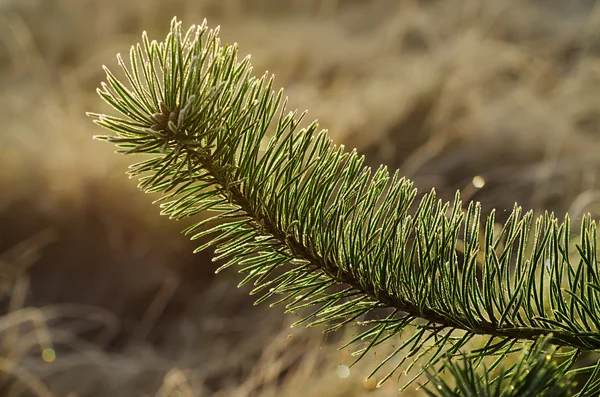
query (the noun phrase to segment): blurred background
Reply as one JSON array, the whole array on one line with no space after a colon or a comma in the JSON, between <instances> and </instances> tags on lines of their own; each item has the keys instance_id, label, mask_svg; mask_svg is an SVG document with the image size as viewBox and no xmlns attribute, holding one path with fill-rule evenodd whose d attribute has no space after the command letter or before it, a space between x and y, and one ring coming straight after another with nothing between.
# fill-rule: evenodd
<instances>
[{"instance_id":1,"label":"blurred background","mask_svg":"<svg viewBox=\"0 0 600 397\"><path fill-rule=\"evenodd\" d=\"M210 254L191 254L195 245L180 234L184 226L160 217L157 208L124 174L132 158L114 155L112 147L91 139L102 131L85 116L85 111L110 112L94 92L104 76L101 65L116 67L115 53L126 53L145 29L153 39L163 40L174 15L187 26L207 20L211 28L220 25L223 42L239 42L242 54L252 54L256 75L268 70L276 75L276 85L285 87L292 108L309 109L309 119L318 118L336 142L366 153L369 166L384 163L413 179L421 190L435 189L447 199L460 189L464 198L481 201L486 212L495 207L501 218L516 202L528 209L553 211L578 218L585 212L600 215L600 11L593 0L270 0L0 0L0 357L0 396L19 396L396 396L402 381L395 378L376 390L374 380L363 380L375 363L368 359L348 371L350 356L331 335L327 341L318 330L289 329L292 319L267 305L253 307L247 288L236 289L240 279L233 270L215 277ZM423 395L414 388L402 395Z\"/></svg>"}]
</instances>

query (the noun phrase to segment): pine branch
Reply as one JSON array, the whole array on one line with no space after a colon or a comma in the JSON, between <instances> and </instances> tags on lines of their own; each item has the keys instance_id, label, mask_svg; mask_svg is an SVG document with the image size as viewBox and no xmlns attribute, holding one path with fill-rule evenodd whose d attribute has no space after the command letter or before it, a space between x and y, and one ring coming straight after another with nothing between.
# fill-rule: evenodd
<instances>
[{"instance_id":1,"label":"pine branch","mask_svg":"<svg viewBox=\"0 0 600 397\"><path fill-rule=\"evenodd\" d=\"M417 362L421 367L415 378L426 370L441 369L444 357L457 355L478 334L490 338L483 348L470 352L468 371L477 368L486 357L496 357L496 365L523 344L528 346L546 335L545 343L564 347L570 366L581 352L600 351L600 290L596 224L588 215L582 221L579 244L573 247L568 215L562 222L549 213L536 219L516 205L500 232L494 232L495 211L482 222L480 204L471 202L464 211L458 192L453 203L438 200L433 190L416 202L417 192L410 181L381 167L372 173L357 152L335 146L316 122L300 129L303 115L287 111L282 92L272 92L273 77L254 78L249 59L237 60L237 45L220 45L216 31L210 31L205 23L184 33L175 19L167 39L161 43L150 41L144 33L142 43L131 48L129 65L119 56L125 85L106 68L107 80L97 92L125 118L91 113L97 124L117 134L98 138L115 143L121 153L149 153L154 156L131 167L130 176L140 178L140 187L147 192L161 192L161 213L177 220L209 211L217 214L186 229L192 239L209 238L198 250L216 247L214 259L227 261L219 270L235 265L247 276L240 284L254 283L252 294L262 294L257 303L278 296L277 304L285 303L288 313L313 311L295 324L326 325L329 332L356 321L368 327L348 343L364 345L354 353L360 358L386 341L401 338L408 327L415 330L370 375L386 366L393 367L380 381L385 382L399 367L408 372ZM590 390L600 386L595 374L600 367L594 366L580 371L590 374ZM385 310L387 317L361 322L369 313ZM399 352L408 352L398 361Z\"/></svg>"}]
</instances>

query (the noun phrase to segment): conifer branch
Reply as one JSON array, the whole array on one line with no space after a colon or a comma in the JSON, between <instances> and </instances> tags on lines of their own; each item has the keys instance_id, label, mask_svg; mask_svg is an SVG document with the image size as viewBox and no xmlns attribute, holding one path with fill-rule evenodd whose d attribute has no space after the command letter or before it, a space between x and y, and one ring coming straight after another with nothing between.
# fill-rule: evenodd
<instances>
[{"instance_id":1,"label":"conifer branch","mask_svg":"<svg viewBox=\"0 0 600 397\"><path fill-rule=\"evenodd\" d=\"M562 346L567 358L560 372L543 367L536 387L542 388L568 371L582 352L600 351L600 286L596 223L588 216L583 218L578 245L572 246L569 216L560 221L549 212L536 219L516 205L500 232L495 231L495 211L482 222L480 204L469 202L465 211L458 192L453 203L438 200L433 190L418 201L413 183L382 166L373 173L358 153L333 144L315 121L300 129L303 115L287 111L282 91L274 93L272 76L252 77L249 58L237 61L237 45L220 45L216 30L209 30L205 23L184 33L175 19L165 42L150 41L145 33L142 43L131 48L129 65L118 55L123 74L121 81L106 68L107 80L97 92L124 117L90 113L96 123L116 134L99 138L116 144L120 152L152 154L151 158L131 166L130 175L138 178L144 192L161 192L161 213L177 220L210 211L216 214L185 229L192 239L209 238L198 250L215 246L215 260L226 261L219 271L235 264L246 277L240 284L253 283L258 303L276 297L292 314L314 310L295 324L326 325L329 332L356 321L368 327L348 343L362 345L354 352L359 358L392 338L405 340L372 373L390 367L379 383L384 382L400 368L407 372L417 363L421 368L408 384L423 372L448 368L457 380L479 367L488 356L496 359L492 369L520 346ZM489 338L484 347L468 353L469 363L462 370L451 361L478 334ZM576 371L589 373L588 390L599 390L598 365ZM362 321L367 314L384 309L386 317ZM517 365L504 374L518 374ZM409 336L402 331L414 328Z\"/></svg>"}]
</instances>

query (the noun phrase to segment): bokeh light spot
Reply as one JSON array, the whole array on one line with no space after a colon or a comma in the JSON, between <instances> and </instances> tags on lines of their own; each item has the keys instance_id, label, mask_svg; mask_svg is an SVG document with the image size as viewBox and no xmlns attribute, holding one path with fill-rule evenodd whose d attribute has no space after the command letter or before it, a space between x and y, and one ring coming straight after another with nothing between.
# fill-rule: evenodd
<instances>
[{"instance_id":1,"label":"bokeh light spot","mask_svg":"<svg viewBox=\"0 0 600 397\"><path fill-rule=\"evenodd\" d=\"M53 362L56 358L56 353L54 349L50 348L47 348L42 351L42 358L45 362L49 363Z\"/></svg>"},{"instance_id":2,"label":"bokeh light spot","mask_svg":"<svg viewBox=\"0 0 600 397\"><path fill-rule=\"evenodd\" d=\"M371 390L375 389L377 386L377 380L375 377L371 377L369 378L364 380L363 385L366 389Z\"/></svg>"},{"instance_id":3,"label":"bokeh light spot","mask_svg":"<svg viewBox=\"0 0 600 397\"><path fill-rule=\"evenodd\" d=\"M337 375L338 377L343 379L347 378L350 374L350 370L348 366L344 365L339 365L336 370Z\"/></svg>"},{"instance_id":4,"label":"bokeh light spot","mask_svg":"<svg viewBox=\"0 0 600 397\"><path fill-rule=\"evenodd\" d=\"M472 181L472 185L473 184L475 188L482 188L485 184L485 180L483 177L479 176L475 176Z\"/></svg>"}]
</instances>

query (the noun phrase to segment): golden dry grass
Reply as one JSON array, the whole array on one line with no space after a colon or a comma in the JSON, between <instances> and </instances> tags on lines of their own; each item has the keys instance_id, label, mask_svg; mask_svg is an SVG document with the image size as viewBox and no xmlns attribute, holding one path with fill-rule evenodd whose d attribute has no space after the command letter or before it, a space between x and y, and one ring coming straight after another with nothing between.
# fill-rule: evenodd
<instances>
[{"instance_id":1,"label":"golden dry grass","mask_svg":"<svg viewBox=\"0 0 600 397\"><path fill-rule=\"evenodd\" d=\"M434 187L448 198L459 188L465 197L483 201L485 208L510 209L515 201L529 208L571 212L576 218L584 211L600 214L598 141L600 136L600 11L592 1L581 1L379 0L0 0L0 197L0 395L79 396L394 396L399 385L393 380L377 391L361 380L369 371L369 360L354 368L347 380L336 376L337 365L350 362L346 351L336 352L337 341L324 343L317 331L289 330L280 310L252 306L246 290L237 291L235 273L212 277L215 268L206 255L192 256L193 245L177 233L182 227L159 217L157 209L123 175L129 159L112 155L112 149L90 139L98 131L84 115L84 111L109 111L93 94L102 77L101 63L114 66L116 52L125 52L144 30L161 39L175 14L186 24L199 23L206 16L211 26L222 25L222 40L240 42L242 52L252 54L256 72L273 71L289 97L291 106L310 109L309 117L318 118L335 140L365 152L371 165L383 163L399 168L423 189Z\"/></svg>"}]
</instances>

